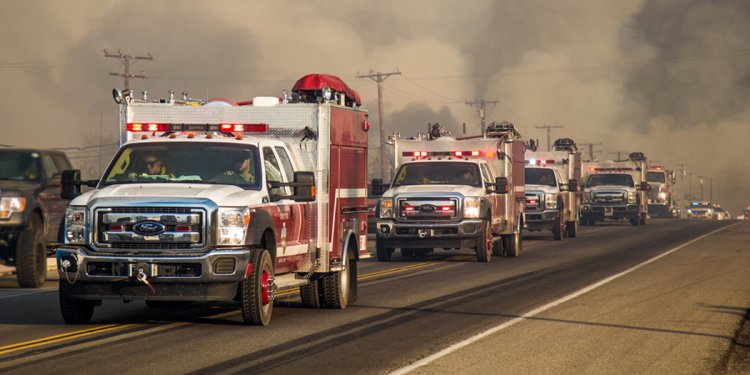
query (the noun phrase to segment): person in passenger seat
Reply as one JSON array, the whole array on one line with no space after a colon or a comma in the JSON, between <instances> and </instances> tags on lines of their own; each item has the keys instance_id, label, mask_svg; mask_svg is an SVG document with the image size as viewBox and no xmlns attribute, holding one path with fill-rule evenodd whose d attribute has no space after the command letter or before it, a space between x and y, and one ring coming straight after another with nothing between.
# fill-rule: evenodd
<instances>
[{"instance_id":1,"label":"person in passenger seat","mask_svg":"<svg viewBox=\"0 0 750 375\"><path fill-rule=\"evenodd\" d=\"M240 155L235 157L230 168L223 173L223 175L228 176L237 176L242 177L245 181L250 183L254 182L254 177L250 170L251 162L249 157L244 155Z\"/></svg>"}]
</instances>

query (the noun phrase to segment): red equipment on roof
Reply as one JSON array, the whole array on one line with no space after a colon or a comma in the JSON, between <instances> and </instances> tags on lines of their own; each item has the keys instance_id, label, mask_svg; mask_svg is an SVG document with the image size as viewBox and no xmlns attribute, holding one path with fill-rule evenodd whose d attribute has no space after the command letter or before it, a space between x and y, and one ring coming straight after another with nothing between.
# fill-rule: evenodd
<instances>
[{"instance_id":1,"label":"red equipment on roof","mask_svg":"<svg viewBox=\"0 0 750 375\"><path fill-rule=\"evenodd\" d=\"M354 90L349 87L338 77L332 75L322 74L309 74L299 79L292 88L292 92L322 90L325 86L329 86L334 91L345 94L347 98L355 102L360 107L362 103L360 95Z\"/></svg>"}]
</instances>

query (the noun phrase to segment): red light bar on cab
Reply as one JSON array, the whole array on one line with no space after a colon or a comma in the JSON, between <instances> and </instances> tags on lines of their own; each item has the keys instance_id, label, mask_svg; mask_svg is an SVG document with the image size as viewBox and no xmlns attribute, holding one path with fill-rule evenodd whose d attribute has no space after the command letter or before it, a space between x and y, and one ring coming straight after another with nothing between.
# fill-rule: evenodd
<instances>
[{"instance_id":1,"label":"red light bar on cab","mask_svg":"<svg viewBox=\"0 0 750 375\"><path fill-rule=\"evenodd\" d=\"M264 133L268 131L268 124L263 123L253 124L222 124L218 125L214 124L174 124L152 123L127 123L127 131L132 132L165 132L169 131L176 132L186 131L197 132L205 132L218 131L226 133L246 133L250 132L259 133Z\"/></svg>"},{"instance_id":2,"label":"red light bar on cab","mask_svg":"<svg viewBox=\"0 0 750 375\"><path fill-rule=\"evenodd\" d=\"M169 129L169 124L149 123L127 123L127 131L134 132L153 132L168 131Z\"/></svg>"}]
</instances>

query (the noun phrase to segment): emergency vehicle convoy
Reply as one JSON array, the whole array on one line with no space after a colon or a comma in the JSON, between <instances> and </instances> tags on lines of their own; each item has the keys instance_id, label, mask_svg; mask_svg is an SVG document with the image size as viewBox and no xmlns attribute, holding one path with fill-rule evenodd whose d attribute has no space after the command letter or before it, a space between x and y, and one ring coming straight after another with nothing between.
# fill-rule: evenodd
<instances>
[{"instance_id":1,"label":"emergency vehicle convoy","mask_svg":"<svg viewBox=\"0 0 750 375\"><path fill-rule=\"evenodd\" d=\"M395 248L400 248L402 256L424 255L436 248L474 248L479 262L489 262L492 255L518 256L521 252L524 204L524 159L525 145L510 122L490 124L483 136L456 139L448 137L440 137L434 140L408 139L393 139L396 174L380 200L376 232L376 253L379 261L389 261ZM372 185L379 194L382 180L373 180Z\"/></svg>"},{"instance_id":2,"label":"emergency vehicle convoy","mask_svg":"<svg viewBox=\"0 0 750 375\"><path fill-rule=\"evenodd\" d=\"M366 199L367 153L369 122L358 95L337 77L317 74L303 77L281 97L256 97L252 101L236 103L221 98L204 102L189 99L184 92L182 100L166 99L152 102L115 91L115 101L120 104L121 147L99 181L89 182L95 189L80 195L80 171L65 171L63 189L67 196L77 196L71 203L65 219L65 244L56 250L60 276L59 297L63 318L68 324L88 323L95 307L105 299L144 300L152 307L187 301L238 301L245 323L259 325L270 323L275 292L299 287L303 305L310 307L344 308L357 297L357 260L366 255L367 212Z\"/></svg>"},{"instance_id":3,"label":"emergency vehicle convoy","mask_svg":"<svg viewBox=\"0 0 750 375\"><path fill-rule=\"evenodd\" d=\"M649 188L645 175L646 170L645 166L646 158L642 152L634 152L629 155L629 160L617 161L589 162L584 163L585 175L585 184L582 196L582 206L581 221L583 225L594 225L596 221L602 221L606 219L629 219L633 226L646 225L647 217L646 193Z\"/></svg>"},{"instance_id":4,"label":"emergency vehicle convoy","mask_svg":"<svg viewBox=\"0 0 750 375\"><path fill-rule=\"evenodd\" d=\"M646 172L646 181L650 184L650 189L647 194L648 200L648 212L651 217L663 217L668 218L673 217L673 201L672 197L673 191L673 186L677 180L674 171L666 170L663 166L655 165L651 165Z\"/></svg>"},{"instance_id":5,"label":"emergency vehicle convoy","mask_svg":"<svg viewBox=\"0 0 750 375\"><path fill-rule=\"evenodd\" d=\"M551 230L555 240L560 240L565 236L573 238L577 236L579 221L579 193L578 184L580 180L582 163L581 156L574 141L567 138L561 138L554 142L553 151L548 152L534 151L528 151L526 155L527 165L525 171L526 224L529 230Z\"/></svg>"}]
</instances>

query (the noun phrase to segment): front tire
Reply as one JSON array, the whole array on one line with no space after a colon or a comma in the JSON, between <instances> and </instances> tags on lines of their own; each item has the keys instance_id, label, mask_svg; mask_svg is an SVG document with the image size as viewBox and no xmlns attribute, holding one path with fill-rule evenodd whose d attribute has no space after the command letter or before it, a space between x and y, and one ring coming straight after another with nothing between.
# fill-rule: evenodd
<instances>
[{"instance_id":1,"label":"front tire","mask_svg":"<svg viewBox=\"0 0 750 375\"><path fill-rule=\"evenodd\" d=\"M38 288L45 284L46 276L46 248L44 236L44 228L41 218L34 213L27 227L21 233L18 238L15 251L17 262L16 267L18 284L24 288Z\"/></svg>"},{"instance_id":2,"label":"front tire","mask_svg":"<svg viewBox=\"0 0 750 375\"><path fill-rule=\"evenodd\" d=\"M640 215L641 214L636 214L636 215L630 218L630 223L634 226L639 226L641 222Z\"/></svg>"},{"instance_id":3,"label":"front tire","mask_svg":"<svg viewBox=\"0 0 750 375\"><path fill-rule=\"evenodd\" d=\"M492 237L490 221L486 220L483 224L483 227L480 231L476 239L476 251L477 261L486 263L490 262L493 253L492 242Z\"/></svg>"},{"instance_id":4,"label":"front tire","mask_svg":"<svg viewBox=\"0 0 750 375\"><path fill-rule=\"evenodd\" d=\"M641 213L640 218L640 225L645 226L647 222L647 216L649 216L645 213Z\"/></svg>"},{"instance_id":5,"label":"front tire","mask_svg":"<svg viewBox=\"0 0 750 375\"><path fill-rule=\"evenodd\" d=\"M246 324L264 326L270 323L273 307L273 302L271 296L271 281L274 274L274 270L272 260L270 253L267 249L252 249L250 255L250 262L252 265L251 273L245 277L241 283L241 308L243 319Z\"/></svg>"},{"instance_id":6,"label":"front tire","mask_svg":"<svg viewBox=\"0 0 750 375\"><path fill-rule=\"evenodd\" d=\"M72 298L69 291L70 285L66 280L59 280L59 299L60 309L64 322L69 325L88 324L91 320L97 301L89 300L80 300Z\"/></svg>"},{"instance_id":7,"label":"front tire","mask_svg":"<svg viewBox=\"0 0 750 375\"><path fill-rule=\"evenodd\" d=\"M563 239L564 227L564 223L562 220L562 213L558 213L558 218L555 220L552 232L554 240L558 241Z\"/></svg>"},{"instance_id":8,"label":"front tire","mask_svg":"<svg viewBox=\"0 0 750 375\"><path fill-rule=\"evenodd\" d=\"M579 222L575 220L567 222L566 227L567 235L569 238L573 238L577 237Z\"/></svg>"},{"instance_id":9,"label":"front tire","mask_svg":"<svg viewBox=\"0 0 750 375\"><path fill-rule=\"evenodd\" d=\"M395 249L386 247L383 240L378 237L376 240L376 254L378 262L386 262L390 261L393 253Z\"/></svg>"}]
</instances>

